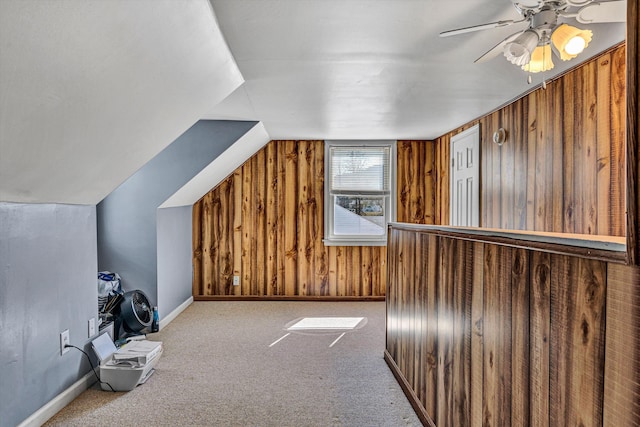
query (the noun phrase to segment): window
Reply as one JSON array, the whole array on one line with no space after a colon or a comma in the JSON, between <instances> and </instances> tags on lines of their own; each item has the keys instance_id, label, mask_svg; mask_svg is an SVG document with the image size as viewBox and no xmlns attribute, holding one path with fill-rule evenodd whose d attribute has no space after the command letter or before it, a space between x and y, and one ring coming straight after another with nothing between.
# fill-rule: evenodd
<instances>
[{"instance_id":1,"label":"window","mask_svg":"<svg viewBox=\"0 0 640 427\"><path fill-rule=\"evenodd\" d=\"M386 245L387 235L387 222L395 220L395 177L396 145L394 141L326 141L325 146L325 230L324 245L357 246L367 246Z\"/></svg>"}]
</instances>

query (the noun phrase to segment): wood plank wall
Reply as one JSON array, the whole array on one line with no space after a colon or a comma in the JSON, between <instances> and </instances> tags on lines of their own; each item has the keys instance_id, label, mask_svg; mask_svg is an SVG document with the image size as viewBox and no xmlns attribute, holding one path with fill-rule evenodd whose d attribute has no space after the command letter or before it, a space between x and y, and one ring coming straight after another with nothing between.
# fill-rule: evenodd
<instances>
[{"instance_id":1,"label":"wood plank wall","mask_svg":"<svg viewBox=\"0 0 640 427\"><path fill-rule=\"evenodd\" d=\"M449 144L452 136L478 123L481 131L481 226L492 228L619 236L625 236L625 105L625 46L621 45L589 61L548 84L546 89L538 89L505 107L436 139L437 178L437 224L448 224L448 186ZM508 141L502 146L492 143L492 133L502 127L508 131Z\"/></svg>"},{"instance_id":2,"label":"wood plank wall","mask_svg":"<svg viewBox=\"0 0 640 427\"><path fill-rule=\"evenodd\" d=\"M386 289L386 247L327 247L323 246L324 146L323 141L272 141L196 204L193 209L193 263L194 269L193 296L368 297L383 297ZM399 221L433 225L435 216L434 143L426 141L399 141L397 146L398 160L398 215ZM240 276L240 286L233 286L233 275Z\"/></svg>"},{"instance_id":3,"label":"wood plank wall","mask_svg":"<svg viewBox=\"0 0 640 427\"><path fill-rule=\"evenodd\" d=\"M620 46L592 60L549 84L546 90L539 89L510 105L432 141L399 141L397 175L397 221L422 224L449 224L449 144L451 136L480 122L482 143L481 225L485 227L625 236L625 156L624 152L625 96L625 46ZM193 236L194 296L264 296L379 297L385 294L386 250L379 247L325 247L322 243L323 219L324 150L322 141L272 141L196 204L193 210ZM492 143L491 135L499 126L508 129L510 139L501 147ZM240 286L233 286L233 275L240 275Z\"/></svg>"},{"instance_id":4,"label":"wood plank wall","mask_svg":"<svg viewBox=\"0 0 640 427\"><path fill-rule=\"evenodd\" d=\"M629 264L640 265L640 241L638 237L640 218L640 199L639 195L640 173L639 137L640 131L640 116L638 106L640 95L640 86L638 77L640 56L640 9L636 0L627 3L627 82L627 106L626 110L627 126L626 132L627 176L627 218L626 237L628 258Z\"/></svg>"},{"instance_id":5,"label":"wood plank wall","mask_svg":"<svg viewBox=\"0 0 640 427\"><path fill-rule=\"evenodd\" d=\"M488 242L474 242L413 230L391 229L389 244L389 271L387 305L387 345L385 357L426 425L449 426L640 426L640 268L581 258L508 247Z\"/></svg>"},{"instance_id":6,"label":"wood plank wall","mask_svg":"<svg viewBox=\"0 0 640 427\"><path fill-rule=\"evenodd\" d=\"M397 141L397 221L402 222L420 224L437 224L436 200L438 196L435 184L438 178L436 168L436 158L435 144L430 141Z\"/></svg>"}]
</instances>

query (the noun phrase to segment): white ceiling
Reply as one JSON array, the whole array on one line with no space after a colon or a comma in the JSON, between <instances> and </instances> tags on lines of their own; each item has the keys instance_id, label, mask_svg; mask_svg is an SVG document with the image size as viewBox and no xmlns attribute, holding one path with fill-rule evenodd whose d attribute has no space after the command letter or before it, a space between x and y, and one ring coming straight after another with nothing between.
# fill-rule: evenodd
<instances>
[{"instance_id":1,"label":"white ceiling","mask_svg":"<svg viewBox=\"0 0 640 427\"><path fill-rule=\"evenodd\" d=\"M240 86L243 80L219 30L210 3L206 0L0 0L0 201L96 204L120 184L201 118L203 114Z\"/></svg>"},{"instance_id":2,"label":"white ceiling","mask_svg":"<svg viewBox=\"0 0 640 427\"><path fill-rule=\"evenodd\" d=\"M526 23L445 38L437 36L441 31L505 19L518 19L519 15L510 0L211 0L221 29L246 83L204 117L261 120L272 139L382 139L435 138L508 102L541 83L541 75L534 75L533 85L527 85L525 72L507 62L502 55L486 63L476 64L472 62L507 36L526 27ZM594 41L577 60L584 60L625 38L625 24L596 24L589 27L594 31ZM576 61L563 62L556 58L554 74L576 65Z\"/></svg>"},{"instance_id":3,"label":"white ceiling","mask_svg":"<svg viewBox=\"0 0 640 427\"><path fill-rule=\"evenodd\" d=\"M96 204L201 118L257 120L265 127L260 139L376 139L433 138L486 113L532 88L526 84L526 74L500 57L479 65L472 61L523 24L446 38L437 37L444 30L518 16L508 0L210 0L0 0L0 201ZM594 24L594 41L580 59L586 58L624 39L625 24ZM557 72L576 64L555 62Z\"/></svg>"}]
</instances>

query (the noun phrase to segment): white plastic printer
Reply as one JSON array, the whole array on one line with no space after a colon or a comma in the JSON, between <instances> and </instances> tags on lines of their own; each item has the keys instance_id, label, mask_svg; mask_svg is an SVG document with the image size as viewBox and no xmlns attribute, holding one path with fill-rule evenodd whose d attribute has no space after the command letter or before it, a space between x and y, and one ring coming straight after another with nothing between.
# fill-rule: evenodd
<instances>
[{"instance_id":1,"label":"white plastic printer","mask_svg":"<svg viewBox=\"0 0 640 427\"><path fill-rule=\"evenodd\" d=\"M163 350L162 342L142 340L132 340L118 350L109 335L105 333L92 341L93 349L100 361L100 374L101 386L103 390L112 391L129 391L146 381L153 372L155 366L159 360Z\"/></svg>"}]
</instances>

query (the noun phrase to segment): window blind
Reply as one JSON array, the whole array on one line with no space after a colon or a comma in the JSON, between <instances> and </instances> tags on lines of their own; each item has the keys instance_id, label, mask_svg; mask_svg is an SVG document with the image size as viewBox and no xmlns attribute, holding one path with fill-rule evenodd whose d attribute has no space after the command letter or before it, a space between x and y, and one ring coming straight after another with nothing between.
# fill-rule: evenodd
<instances>
[{"instance_id":1,"label":"window blind","mask_svg":"<svg viewBox=\"0 0 640 427\"><path fill-rule=\"evenodd\" d=\"M369 147L345 146L337 147L333 146L331 150L330 191L335 194L347 194L351 192L385 194L389 194L390 147Z\"/></svg>"}]
</instances>

